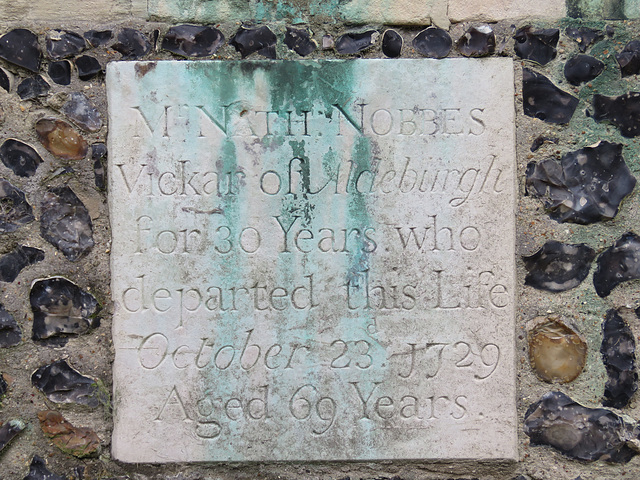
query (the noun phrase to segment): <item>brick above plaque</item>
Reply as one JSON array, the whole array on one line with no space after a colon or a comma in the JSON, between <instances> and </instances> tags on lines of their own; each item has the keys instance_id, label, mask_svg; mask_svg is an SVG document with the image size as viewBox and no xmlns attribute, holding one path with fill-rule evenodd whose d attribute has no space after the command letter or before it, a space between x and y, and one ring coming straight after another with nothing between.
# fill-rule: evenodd
<instances>
[{"instance_id":1,"label":"brick above plaque","mask_svg":"<svg viewBox=\"0 0 640 480\"><path fill-rule=\"evenodd\" d=\"M513 68L511 59L493 59L216 62L210 61L111 62L108 66L110 211L113 233L111 254L114 309L114 458L127 462L279 461L421 459L516 459L515 326L515 165Z\"/></svg>"}]
</instances>

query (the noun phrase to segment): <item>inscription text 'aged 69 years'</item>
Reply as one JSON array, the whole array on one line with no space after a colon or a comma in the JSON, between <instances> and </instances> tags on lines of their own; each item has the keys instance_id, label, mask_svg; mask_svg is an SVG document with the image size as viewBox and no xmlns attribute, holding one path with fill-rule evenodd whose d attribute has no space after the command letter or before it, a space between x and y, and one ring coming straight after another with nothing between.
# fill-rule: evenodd
<instances>
[{"instance_id":1,"label":"inscription text 'aged 69 years'","mask_svg":"<svg viewBox=\"0 0 640 480\"><path fill-rule=\"evenodd\" d=\"M113 228L112 263L116 360L114 367L115 425L112 454L125 462L434 459L515 459L516 453L514 354L514 251L515 185L513 79L510 59L389 61L377 60L273 62L117 62L109 65L107 74L110 126L109 187ZM459 88L460 78L474 79L477 89Z\"/></svg>"}]
</instances>

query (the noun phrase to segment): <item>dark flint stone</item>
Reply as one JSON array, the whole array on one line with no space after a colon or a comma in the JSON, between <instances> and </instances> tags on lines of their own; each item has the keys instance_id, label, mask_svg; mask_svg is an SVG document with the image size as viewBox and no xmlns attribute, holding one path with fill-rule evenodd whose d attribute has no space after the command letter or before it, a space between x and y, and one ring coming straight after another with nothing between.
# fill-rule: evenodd
<instances>
[{"instance_id":1,"label":"dark flint stone","mask_svg":"<svg viewBox=\"0 0 640 480\"><path fill-rule=\"evenodd\" d=\"M568 123L571 119L577 107L579 100L575 97L561 90L552 83L548 78L529 69L525 68L523 72L523 106L525 115L540 119L548 123L563 124Z\"/></svg>"},{"instance_id":2,"label":"dark flint stone","mask_svg":"<svg viewBox=\"0 0 640 480\"><path fill-rule=\"evenodd\" d=\"M604 71L604 63L591 56L585 55L577 55L566 62L564 69L565 78L573 85L577 86L581 84L593 80Z\"/></svg>"},{"instance_id":3,"label":"dark flint stone","mask_svg":"<svg viewBox=\"0 0 640 480\"><path fill-rule=\"evenodd\" d=\"M482 57L490 55L495 52L496 41L494 31L487 25L481 25L483 26L469 28L466 32L457 42L457 47L461 54L466 57Z\"/></svg>"},{"instance_id":4,"label":"dark flint stone","mask_svg":"<svg viewBox=\"0 0 640 480\"><path fill-rule=\"evenodd\" d=\"M81 80L86 81L91 79L102 72L102 68L99 62L96 58L87 55L83 55L75 59L75 64L78 71L78 75Z\"/></svg>"},{"instance_id":5,"label":"dark flint stone","mask_svg":"<svg viewBox=\"0 0 640 480\"><path fill-rule=\"evenodd\" d=\"M523 257L523 261L528 273L525 279L525 284L538 289L554 292L562 292L577 287L587 276L596 254L594 250L585 244L566 244L552 240L546 242L541 249L531 256Z\"/></svg>"},{"instance_id":6,"label":"dark flint stone","mask_svg":"<svg viewBox=\"0 0 640 480\"><path fill-rule=\"evenodd\" d=\"M412 45L417 52L426 57L439 59L447 57L451 50L452 46L452 40L449 34L446 30L433 26L418 33L416 37L413 40Z\"/></svg>"},{"instance_id":7,"label":"dark flint stone","mask_svg":"<svg viewBox=\"0 0 640 480\"><path fill-rule=\"evenodd\" d=\"M30 304L34 315L32 337L34 341L42 340L57 336L84 334L88 331L99 327L100 322L97 316L100 308L96 299L90 294L84 291L70 281L62 277L54 277L49 279L39 280L34 283L30 292Z\"/></svg>"},{"instance_id":8,"label":"dark flint stone","mask_svg":"<svg viewBox=\"0 0 640 480\"><path fill-rule=\"evenodd\" d=\"M628 138L640 135L640 93L636 92L629 93L615 97L611 97L595 94L593 98L593 104L594 112L593 117L597 122L608 121L620 129L621 135Z\"/></svg>"},{"instance_id":9,"label":"dark flint stone","mask_svg":"<svg viewBox=\"0 0 640 480\"><path fill-rule=\"evenodd\" d=\"M340 54L354 54L365 50L374 44L378 31L373 30L356 33L347 33L340 36L335 43L335 49Z\"/></svg>"},{"instance_id":10,"label":"dark flint stone","mask_svg":"<svg viewBox=\"0 0 640 480\"><path fill-rule=\"evenodd\" d=\"M638 375L635 371L635 341L632 331L616 310L612 309L607 312L603 328L603 338L600 351L602 355L608 378L605 386L603 406L607 407L620 408L627 406L631 398L636 391Z\"/></svg>"},{"instance_id":11,"label":"dark flint stone","mask_svg":"<svg viewBox=\"0 0 640 480\"><path fill-rule=\"evenodd\" d=\"M52 59L57 60L77 55L84 50L86 46L84 38L75 32L67 31L54 30L47 33L46 38L46 47L48 55Z\"/></svg>"},{"instance_id":12,"label":"dark flint stone","mask_svg":"<svg viewBox=\"0 0 640 480\"><path fill-rule=\"evenodd\" d=\"M546 137L542 136L538 136L532 143L531 148L530 146L530 151L533 152L537 151L543 144L547 142L552 143L556 143L558 142L558 138Z\"/></svg>"},{"instance_id":13,"label":"dark flint stone","mask_svg":"<svg viewBox=\"0 0 640 480\"><path fill-rule=\"evenodd\" d=\"M276 50L277 36L266 26L262 26L255 28L248 28L242 27L234 34L229 43L240 53L242 58L246 58L248 56L255 53L267 58L272 59L276 59Z\"/></svg>"},{"instance_id":14,"label":"dark flint stone","mask_svg":"<svg viewBox=\"0 0 640 480\"><path fill-rule=\"evenodd\" d=\"M389 29L384 32L382 42L382 51L384 55L390 58L396 58L400 56L403 45L403 38L395 30Z\"/></svg>"},{"instance_id":15,"label":"dark flint stone","mask_svg":"<svg viewBox=\"0 0 640 480\"><path fill-rule=\"evenodd\" d=\"M175 54L187 57L205 57L213 55L225 42L225 38L221 31L213 27L206 26L184 25L179 25L169 29L162 42L162 49L163 49Z\"/></svg>"},{"instance_id":16,"label":"dark flint stone","mask_svg":"<svg viewBox=\"0 0 640 480\"><path fill-rule=\"evenodd\" d=\"M112 31L110 30L96 31L98 30L90 30L85 32L83 36L91 46L96 47L105 45L111 41L112 37Z\"/></svg>"},{"instance_id":17,"label":"dark flint stone","mask_svg":"<svg viewBox=\"0 0 640 480\"><path fill-rule=\"evenodd\" d=\"M317 48L317 43L311 38L308 29L299 29L291 27L286 27L286 32L284 40L284 44L291 50L304 57L314 52Z\"/></svg>"},{"instance_id":18,"label":"dark flint stone","mask_svg":"<svg viewBox=\"0 0 640 480\"><path fill-rule=\"evenodd\" d=\"M95 183L96 187L102 190L106 189L106 180L105 163L107 159L107 146L103 143L96 143L91 145L91 157L94 163L94 169Z\"/></svg>"},{"instance_id":19,"label":"dark flint stone","mask_svg":"<svg viewBox=\"0 0 640 480\"><path fill-rule=\"evenodd\" d=\"M634 425L627 424L624 419L609 410L601 408L590 408L582 406L563 393L558 391L545 394L526 411L524 422L524 433L529 436L533 445L550 445L569 457L589 461L600 460L615 463L626 463L636 455L636 449L632 448L633 442L637 440L637 435L634 431Z\"/></svg>"},{"instance_id":20,"label":"dark flint stone","mask_svg":"<svg viewBox=\"0 0 640 480\"><path fill-rule=\"evenodd\" d=\"M113 49L122 54L122 60L134 60L142 57L148 54L151 49L151 44L143 33L135 29L129 28L123 28L118 34L117 38L118 42L112 46Z\"/></svg>"},{"instance_id":21,"label":"dark flint stone","mask_svg":"<svg viewBox=\"0 0 640 480\"><path fill-rule=\"evenodd\" d=\"M559 38L559 29L553 29L534 30L532 26L526 26L517 30L514 37L515 41L514 49L516 54L521 58L533 61L541 65L545 65L555 58L557 53L556 48Z\"/></svg>"},{"instance_id":22,"label":"dark flint stone","mask_svg":"<svg viewBox=\"0 0 640 480\"><path fill-rule=\"evenodd\" d=\"M12 439L25 429L26 425L20 420L15 419L7 422L3 424L0 428L0 451L2 451ZM1 397L1 391L0 394Z\"/></svg>"},{"instance_id":23,"label":"dark flint stone","mask_svg":"<svg viewBox=\"0 0 640 480\"><path fill-rule=\"evenodd\" d=\"M568 27L565 32L567 36L574 40L578 43L580 51L583 53L588 49L588 47L603 39L604 35L602 31L595 29L583 27L584 28L578 28Z\"/></svg>"},{"instance_id":24,"label":"dark flint stone","mask_svg":"<svg viewBox=\"0 0 640 480\"><path fill-rule=\"evenodd\" d=\"M0 399L3 397L8 389L8 385L4 379L3 375L0 372Z\"/></svg>"},{"instance_id":25,"label":"dark flint stone","mask_svg":"<svg viewBox=\"0 0 640 480\"><path fill-rule=\"evenodd\" d=\"M0 158L3 164L17 175L23 177L28 177L34 175L38 166L42 163L42 159L38 153L30 146L18 140L12 139L7 139L0 147Z\"/></svg>"},{"instance_id":26,"label":"dark flint stone","mask_svg":"<svg viewBox=\"0 0 640 480\"><path fill-rule=\"evenodd\" d=\"M616 58L621 70L621 76L626 77L640 73L640 40L634 40L627 43L621 53L617 54Z\"/></svg>"},{"instance_id":27,"label":"dark flint stone","mask_svg":"<svg viewBox=\"0 0 640 480\"><path fill-rule=\"evenodd\" d=\"M99 131L102 126L101 116L98 110L93 106L88 98L82 93L76 92L72 92L67 101L62 107L62 112L75 123L80 127L86 131L93 132Z\"/></svg>"},{"instance_id":28,"label":"dark flint stone","mask_svg":"<svg viewBox=\"0 0 640 480\"><path fill-rule=\"evenodd\" d=\"M66 361L60 360L51 364L43 366L36 370L31 377L32 385L42 391L48 399L56 403L72 403L94 407L99 406L103 397L94 379L84 376L68 365Z\"/></svg>"},{"instance_id":29,"label":"dark flint stone","mask_svg":"<svg viewBox=\"0 0 640 480\"><path fill-rule=\"evenodd\" d=\"M18 246L16 249L9 253L0 257L0 281L5 282L13 282L24 268L44 260L45 256L44 251L36 248L25 246Z\"/></svg>"},{"instance_id":30,"label":"dark flint stone","mask_svg":"<svg viewBox=\"0 0 640 480\"><path fill-rule=\"evenodd\" d=\"M5 348L14 346L20 343L22 336L21 330L14 317L6 310L4 306L0 304L0 348Z\"/></svg>"},{"instance_id":31,"label":"dark flint stone","mask_svg":"<svg viewBox=\"0 0 640 480\"><path fill-rule=\"evenodd\" d=\"M632 232L628 232L615 242L613 246L603 252L597 260L597 267L594 273L593 280L596 293L603 298L609 295L614 288L623 282L640 278L640 237Z\"/></svg>"},{"instance_id":32,"label":"dark flint stone","mask_svg":"<svg viewBox=\"0 0 640 480\"><path fill-rule=\"evenodd\" d=\"M42 237L48 241L62 252L68 260L75 261L87 254L94 245L92 234L92 223L87 209L70 188L66 186L50 188L45 194L41 206L41 226L40 230Z\"/></svg>"},{"instance_id":33,"label":"dark flint stone","mask_svg":"<svg viewBox=\"0 0 640 480\"><path fill-rule=\"evenodd\" d=\"M597 146L585 148L565 154L560 161L550 158L537 163L532 162L527 166L526 177L526 192L542 200L551 218L561 223L568 222L587 224L614 218L618 212L618 208L623 198L633 190L636 180L627 166L622 155L622 145L601 141Z\"/></svg>"},{"instance_id":34,"label":"dark flint stone","mask_svg":"<svg viewBox=\"0 0 640 480\"><path fill-rule=\"evenodd\" d=\"M11 84L11 80L8 73L4 70L5 69L0 68L0 87L4 89L5 91L10 92Z\"/></svg>"},{"instance_id":35,"label":"dark flint stone","mask_svg":"<svg viewBox=\"0 0 640 480\"><path fill-rule=\"evenodd\" d=\"M29 223L35 219L32 208L26 200L24 192L18 189L6 180L0 178L0 233L10 233L15 231L22 225Z\"/></svg>"},{"instance_id":36,"label":"dark flint stone","mask_svg":"<svg viewBox=\"0 0 640 480\"><path fill-rule=\"evenodd\" d=\"M613 37L615 33L615 30L613 26L611 25L606 25L605 30L606 35L609 37Z\"/></svg>"},{"instance_id":37,"label":"dark flint stone","mask_svg":"<svg viewBox=\"0 0 640 480\"><path fill-rule=\"evenodd\" d=\"M38 43L38 37L30 31L25 29L15 29L0 37L0 58L14 64L25 68L35 73L39 71L40 64L42 55Z\"/></svg>"},{"instance_id":38,"label":"dark flint stone","mask_svg":"<svg viewBox=\"0 0 640 480\"><path fill-rule=\"evenodd\" d=\"M60 476L53 473L46 468L46 462L37 455L33 457L30 467L29 474L22 480L66 480L65 477Z\"/></svg>"},{"instance_id":39,"label":"dark flint stone","mask_svg":"<svg viewBox=\"0 0 640 480\"><path fill-rule=\"evenodd\" d=\"M46 82L42 76L38 75L37 76L26 78L17 86L17 93L22 100L27 100L35 98L39 96L46 96L50 89L50 85Z\"/></svg>"},{"instance_id":40,"label":"dark flint stone","mask_svg":"<svg viewBox=\"0 0 640 480\"><path fill-rule=\"evenodd\" d=\"M57 84L62 85L69 85L71 82L71 65L70 61L66 60L61 60L63 61L53 62L49 65L48 70L49 77Z\"/></svg>"}]
</instances>

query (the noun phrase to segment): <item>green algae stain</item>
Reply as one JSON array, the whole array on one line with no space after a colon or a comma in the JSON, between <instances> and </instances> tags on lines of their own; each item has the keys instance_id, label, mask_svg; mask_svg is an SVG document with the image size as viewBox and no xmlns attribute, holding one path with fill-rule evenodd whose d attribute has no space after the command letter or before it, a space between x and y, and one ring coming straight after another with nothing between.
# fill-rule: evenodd
<instances>
[{"instance_id":1,"label":"green algae stain","mask_svg":"<svg viewBox=\"0 0 640 480\"><path fill-rule=\"evenodd\" d=\"M627 19L626 13L629 9L626 7L626 3L631 3L635 0L566 0L567 12L567 16L575 18L599 18L611 20L622 20Z\"/></svg>"}]
</instances>

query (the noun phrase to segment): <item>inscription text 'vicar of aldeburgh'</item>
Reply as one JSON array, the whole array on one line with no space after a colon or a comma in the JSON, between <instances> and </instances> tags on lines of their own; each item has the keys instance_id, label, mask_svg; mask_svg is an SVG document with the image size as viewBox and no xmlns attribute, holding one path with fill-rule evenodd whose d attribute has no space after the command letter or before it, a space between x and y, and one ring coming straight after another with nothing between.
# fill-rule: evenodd
<instances>
[{"instance_id":1,"label":"inscription text 'vicar of aldeburgh'","mask_svg":"<svg viewBox=\"0 0 640 480\"><path fill-rule=\"evenodd\" d=\"M426 459L516 459L514 339L514 274L515 162L512 64L509 59L397 60L217 62L113 62L107 68L110 131L109 181L112 230L112 293L114 301L114 458L128 462Z\"/></svg>"}]
</instances>

